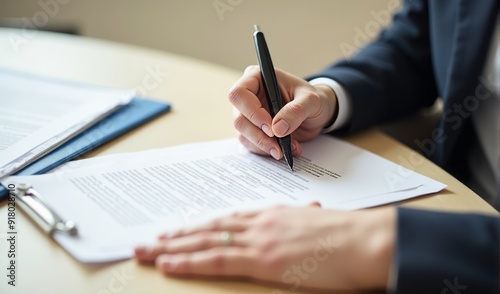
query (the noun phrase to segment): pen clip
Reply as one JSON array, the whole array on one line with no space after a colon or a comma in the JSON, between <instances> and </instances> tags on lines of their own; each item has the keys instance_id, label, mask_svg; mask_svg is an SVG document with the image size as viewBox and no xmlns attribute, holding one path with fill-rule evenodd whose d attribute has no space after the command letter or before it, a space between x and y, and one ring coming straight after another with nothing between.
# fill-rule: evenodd
<instances>
[{"instance_id":1,"label":"pen clip","mask_svg":"<svg viewBox=\"0 0 500 294\"><path fill-rule=\"evenodd\" d=\"M47 203L31 185L23 183L20 183L16 185L14 193L19 202L18 204L45 232L52 236L54 232L58 231L74 235L78 234L76 224L72 221L64 221Z\"/></svg>"}]
</instances>

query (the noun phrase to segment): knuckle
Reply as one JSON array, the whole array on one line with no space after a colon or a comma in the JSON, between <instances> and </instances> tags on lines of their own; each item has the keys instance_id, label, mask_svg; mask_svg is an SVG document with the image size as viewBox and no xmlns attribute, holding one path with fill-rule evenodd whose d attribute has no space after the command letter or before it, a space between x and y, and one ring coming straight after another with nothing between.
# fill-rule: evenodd
<instances>
[{"instance_id":1,"label":"knuckle","mask_svg":"<svg viewBox=\"0 0 500 294\"><path fill-rule=\"evenodd\" d=\"M321 103L321 99L317 92L311 91L307 91L305 95L306 100L308 100L309 104L316 106L319 106Z\"/></svg>"},{"instance_id":2,"label":"knuckle","mask_svg":"<svg viewBox=\"0 0 500 294\"><path fill-rule=\"evenodd\" d=\"M261 241L259 245L260 250L263 252L270 252L275 251L272 249L275 249L279 243L278 244L278 240L275 237L271 236L269 236L269 237L262 240Z\"/></svg>"},{"instance_id":3,"label":"knuckle","mask_svg":"<svg viewBox=\"0 0 500 294\"><path fill-rule=\"evenodd\" d=\"M233 124L234 128L238 131L242 131L243 130L247 120L246 119L243 115L239 114L240 115L235 116L233 120Z\"/></svg>"},{"instance_id":4,"label":"knuckle","mask_svg":"<svg viewBox=\"0 0 500 294\"><path fill-rule=\"evenodd\" d=\"M262 150L266 150L268 149L267 146L266 139L267 138L261 137L257 140L256 145L257 147Z\"/></svg>"},{"instance_id":5,"label":"knuckle","mask_svg":"<svg viewBox=\"0 0 500 294\"><path fill-rule=\"evenodd\" d=\"M260 72L260 70L258 65L250 65L246 67L244 73L249 73Z\"/></svg>"},{"instance_id":6,"label":"knuckle","mask_svg":"<svg viewBox=\"0 0 500 294\"><path fill-rule=\"evenodd\" d=\"M170 242L166 242L161 245L161 247L159 247L155 248L155 254L158 254L172 252L172 247Z\"/></svg>"},{"instance_id":7,"label":"knuckle","mask_svg":"<svg viewBox=\"0 0 500 294\"><path fill-rule=\"evenodd\" d=\"M181 274L184 273L189 273L191 269L190 261L191 255L188 253L184 253L180 255L175 259L175 268L174 268L176 272Z\"/></svg>"},{"instance_id":8,"label":"knuckle","mask_svg":"<svg viewBox=\"0 0 500 294\"><path fill-rule=\"evenodd\" d=\"M178 230L173 234L170 236L173 237L175 236L176 237L184 235L186 232L186 230L184 229L180 229Z\"/></svg>"},{"instance_id":9,"label":"knuckle","mask_svg":"<svg viewBox=\"0 0 500 294\"><path fill-rule=\"evenodd\" d=\"M307 94L306 98L308 101L308 106L309 104L311 109L310 112L314 116L318 116L322 109L322 104L321 97L315 92L311 91Z\"/></svg>"},{"instance_id":10,"label":"knuckle","mask_svg":"<svg viewBox=\"0 0 500 294\"><path fill-rule=\"evenodd\" d=\"M223 273L225 270L227 262L226 257L224 254L224 249L221 247L216 247L212 249L209 257L216 273Z\"/></svg>"},{"instance_id":11,"label":"knuckle","mask_svg":"<svg viewBox=\"0 0 500 294\"><path fill-rule=\"evenodd\" d=\"M265 217L261 219L260 219L257 225L261 228L264 229L268 229L276 226L277 222L274 218L270 217Z\"/></svg>"},{"instance_id":12,"label":"knuckle","mask_svg":"<svg viewBox=\"0 0 500 294\"><path fill-rule=\"evenodd\" d=\"M290 104L288 108L288 111L293 118L301 118L305 116L306 115L306 111L303 105L302 104L294 103L295 104Z\"/></svg>"},{"instance_id":13,"label":"knuckle","mask_svg":"<svg viewBox=\"0 0 500 294\"><path fill-rule=\"evenodd\" d=\"M199 248L208 248L211 244L211 238L210 240L211 235L210 235L206 232L201 232L198 237L196 247Z\"/></svg>"},{"instance_id":14,"label":"knuckle","mask_svg":"<svg viewBox=\"0 0 500 294\"><path fill-rule=\"evenodd\" d=\"M209 230L214 231L219 230L220 226L220 221L219 219L216 219L212 220L209 224Z\"/></svg>"},{"instance_id":15,"label":"knuckle","mask_svg":"<svg viewBox=\"0 0 500 294\"><path fill-rule=\"evenodd\" d=\"M238 139L241 144L247 149L254 153L265 155L268 154L265 150L261 149L259 149L256 145L243 135L242 134L238 134Z\"/></svg>"},{"instance_id":16,"label":"knuckle","mask_svg":"<svg viewBox=\"0 0 500 294\"><path fill-rule=\"evenodd\" d=\"M248 149L250 147L249 144L248 139L247 141L246 137L241 134L238 134L237 139L238 137L239 142Z\"/></svg>"},{"instance_id":17,"label":"knuckle","mask_svg":"<svg viewBox=\"0 0 500 294\"><path fill-rule=\"evenodd\" d=\"M229 91L228 95L228 99L231 104L234 105L235 105L242 95L242 92L245 90L240 87L236 86L233 86Z\"/></svg>"},{"instance_id":18,"label":"knuckle","mask_svg":"<svg viewBox=\"0 0 500 294\"><path fill-rule=\"evenodd\" d=\"M255 119L256 119L257 115L257 112L258 111L255 110L251 111L248 115L248 116L251 122L252 121Z\"/></svg>"}]
</instances>

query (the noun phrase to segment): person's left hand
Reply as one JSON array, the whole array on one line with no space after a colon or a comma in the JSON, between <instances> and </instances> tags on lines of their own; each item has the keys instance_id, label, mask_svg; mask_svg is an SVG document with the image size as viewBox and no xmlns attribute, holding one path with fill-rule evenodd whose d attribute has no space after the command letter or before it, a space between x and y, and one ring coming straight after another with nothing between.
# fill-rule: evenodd
<instances>
[{"instance_id":1,"label":"person's left hand","mask_svg":"<svg viewBox=\"0 0 500 294\"><path fill-rule=\"evenodd\" d=\"M342 290L387 288L389 270L392 259L395 234L395 209L390 207L348 212L344 212L322 209L316 206L307 207L279 207L253 212L239 213L218 219L201 227L178 232L169 236L165 235L159 237L156 245L151 248L139 247L135 249L136 259L142 263L156 262L157 269L168 275L191 275L244 277L252 279L285 284L293 291L300 286L317 288Z\"/></svg>"}]
</instances>

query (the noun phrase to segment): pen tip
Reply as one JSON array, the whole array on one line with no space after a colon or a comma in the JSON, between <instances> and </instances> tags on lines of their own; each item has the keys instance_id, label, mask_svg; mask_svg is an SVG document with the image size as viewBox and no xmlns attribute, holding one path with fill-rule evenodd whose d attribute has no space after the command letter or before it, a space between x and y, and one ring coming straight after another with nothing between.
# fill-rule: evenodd
<instances>
[{"instance_id":1,"label":"pen tip","mask_svg":"<svg viewBox=\"0 0 500 294\"><path fill-rule=\"evenodd\" d=\"M293 157L291 152L284 152L284 156L285 160L292 171L293 171Z\"/></svg>"},{"instance_id":2,"label":"pen tip","mask_svg":"<svg viewBox=\"0 0 500 294\"><path fill-rule=\"evenodd\" d=\"M254 24L254 31L260 31L260 29L258 25L256 24Z\"/></svg>"}]
</instances>

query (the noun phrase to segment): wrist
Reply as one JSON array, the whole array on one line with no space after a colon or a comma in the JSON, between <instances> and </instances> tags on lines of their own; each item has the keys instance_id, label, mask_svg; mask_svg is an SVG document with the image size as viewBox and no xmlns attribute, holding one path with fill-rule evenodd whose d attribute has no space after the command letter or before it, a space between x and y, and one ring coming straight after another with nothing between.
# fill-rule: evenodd
<instances>
[{"instance_id":1,"label":"wrist","mask_svg":"<svg viewBox=\"0 0 500 294\"><path fill-rule=\"evenodd\" d=\"M372 267L373 273L373 281L371 281L376 288L388 289L390 283L394 252L396 228L396 209L393 207L382 207L384 208L379 208L367 210L366 219L362 220L365 222L371 223L370 235L367 241L367 252L370 262L374 266Z\"/></svg>"}]
</instances>

